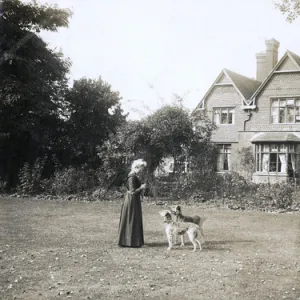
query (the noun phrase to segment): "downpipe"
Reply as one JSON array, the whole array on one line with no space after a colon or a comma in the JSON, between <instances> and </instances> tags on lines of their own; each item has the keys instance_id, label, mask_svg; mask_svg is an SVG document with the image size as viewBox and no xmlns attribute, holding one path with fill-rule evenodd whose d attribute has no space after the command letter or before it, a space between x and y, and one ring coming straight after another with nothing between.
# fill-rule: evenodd
<instances>
[{"instance_id":1,"label":"downpipe","mask_svg":"<svg viewBox=\"0 0 300 300\"><path fill-rule=\"evenodd\" d=\"M252 114L250 110L247 111L247 116L248 118L244 120L243 131L245 131L246 127L246 122L248 122L251 118Z\"/></svg>"}]
</instances>

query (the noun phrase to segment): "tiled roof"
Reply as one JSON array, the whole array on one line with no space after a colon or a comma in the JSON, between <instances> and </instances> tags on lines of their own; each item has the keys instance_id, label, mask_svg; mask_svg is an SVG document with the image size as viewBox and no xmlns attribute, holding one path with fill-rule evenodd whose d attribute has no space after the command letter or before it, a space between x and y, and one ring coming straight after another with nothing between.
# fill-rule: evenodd
<instances>
[{"instance_id":1,"label":"tiled roof","mask_svg":"<svg viewBox=\"0 0 300 300\"><path fill-rule=\"evenodd\" d=\"M246 100L250 99L250 98L253 94L258 88L261 84L262 83L256 80L242 75L234 72L230 70L226 69L223 70L228 74L228 75L231 79L233 83L234 83L236 87L245 98Z\"/></svg>"},{"instance_id":2,"label":"tiled roof","mask_svg":"<svg viewBox=\"0 0 300 300\"><path fill-rule=\"evenodd\" d=\"M251 140L252 143L261 142L300 142L300 137L297 135L293 133L287 132L262 132L264 133L260 133L254 136Z\"/></svg>"}]
</instances>

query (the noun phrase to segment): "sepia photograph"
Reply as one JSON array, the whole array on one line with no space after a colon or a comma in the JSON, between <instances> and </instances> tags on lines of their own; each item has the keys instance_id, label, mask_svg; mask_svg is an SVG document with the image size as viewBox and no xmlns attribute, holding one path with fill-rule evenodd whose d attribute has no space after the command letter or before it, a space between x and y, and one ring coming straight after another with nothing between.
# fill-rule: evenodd
<instances>
[{"instance_id":1,"label":"sepia photograph","mask_svg":"<svg viewBox=\"0 0 300 300\"><path fill-rule=\"evenodd\" d=\"M300 0L54 0L0 0L0 300L7 300L130 300L262 300L273 299L300 300Z\"/></svg>"}]
</instances>

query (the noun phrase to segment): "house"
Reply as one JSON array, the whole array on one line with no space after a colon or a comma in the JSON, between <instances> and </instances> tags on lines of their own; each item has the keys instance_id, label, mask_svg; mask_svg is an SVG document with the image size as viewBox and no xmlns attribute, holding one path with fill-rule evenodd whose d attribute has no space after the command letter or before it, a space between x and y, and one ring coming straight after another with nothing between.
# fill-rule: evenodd
<instances>
[{"instance_id":1,"label":"house","mask_svg":"<svg viewBox=\"0 0 300 300\"><path fill-rule=\"evenodd\" d=\"M216 163L217 172L225 172L236 171L244 176L250 170L252 180L257 183L270 182L284 182L292 178L298 177L299 164L298 158L300 151L300 57L288 50L278 62L278 54L279 42L274 39L266 40L266 50L256 54L257 68L256 79L249 78L224 68L192 113L195 123L200 122L200 116L204 114L217 124L218 128L213 134L212 141L218 145L219 150L218 159ZM243 162L243 155L250 155L252 159L246 168Z\"/></svg>"}]
</instances>

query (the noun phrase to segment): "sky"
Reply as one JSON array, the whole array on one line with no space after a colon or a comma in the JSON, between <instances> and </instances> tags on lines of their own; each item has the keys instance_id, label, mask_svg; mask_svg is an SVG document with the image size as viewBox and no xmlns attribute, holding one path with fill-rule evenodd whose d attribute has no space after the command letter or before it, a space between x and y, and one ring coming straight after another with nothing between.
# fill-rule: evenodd
<instances>
[{"instance_id":1,"label":"sky","mask_svg":"<svg viewBox=\"0 0 300 300\"><path fill-rule=\"evenodd\" d=\"M66 57L70 58L72 62L70 82L85 77L96 79L100 76L112 86L112 90L121 92L123 110L129 113L129 119L139 119L151 113L163 105L174 103L177 95L183 98L183 105L191 111L195 108L224 67L248 77L256 77L256 53L265 50L265 39L274 38L280 42L279 58L288 50L300 55L299 31L300 27L300 19L291 24L287 22L284 15L276 9L273 0L131 0L40 0L39 3L56 3L61 8L69 8L74 12L68 27L55 33L43 32L42 36L51 48L61 49Z\"/></svg>"}]
</instances>

